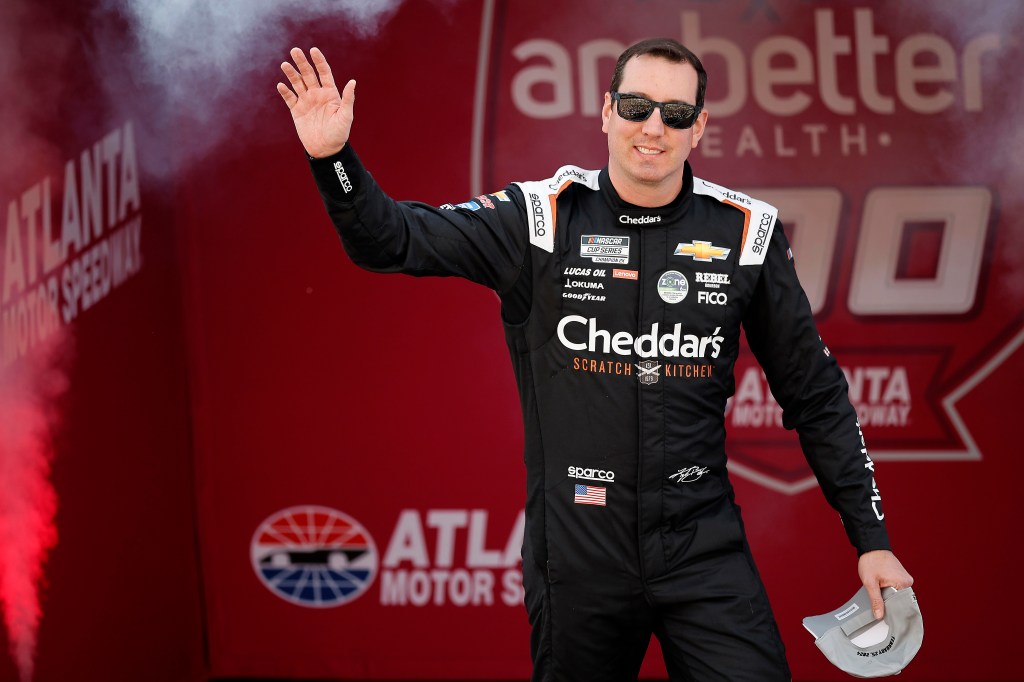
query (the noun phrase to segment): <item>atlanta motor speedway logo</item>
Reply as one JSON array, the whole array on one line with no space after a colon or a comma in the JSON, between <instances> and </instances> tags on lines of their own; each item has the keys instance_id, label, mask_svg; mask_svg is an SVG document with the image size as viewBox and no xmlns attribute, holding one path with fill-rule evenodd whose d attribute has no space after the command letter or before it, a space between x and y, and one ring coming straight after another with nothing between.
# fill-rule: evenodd
<instances>
[{"instance_id":1,"label":"atlanta motor speedway logo","mask_svg":"<svg viewBox=\"0 0 1024 682\"><path fill-rule=\"evenodd\" d=\"M250 550L252 565L261 582L275 595L298 606L321 608L341 606L360 598L377 581L381 606L521 606L524 596L519 562L526 516L520 511L510 525L499 529L504 543L497 547L488 546L489 511L483 509L401 510L381 560L371 534L354 518L338 510L317 506L296 506L276 512L260 524L253 537ZM464 553L455 552L457 545Z\"/></svg>"},{"instance_id":2,"label":"atlanta motor speedway logo","mask_svg":"<svg viewBox=\"0 0 1024 682\"><path fill-rule=\"evenodd\" d=\"M358 521L337 510L316 506L304 506L284 509L268 517L258 528L251 543L251 559L254 570L262 583L276 595L296 605L314 608L334 607L350 602L360 597L373 583L378 567L377 550L372 538Z\"/></svg>"}]
</instances>

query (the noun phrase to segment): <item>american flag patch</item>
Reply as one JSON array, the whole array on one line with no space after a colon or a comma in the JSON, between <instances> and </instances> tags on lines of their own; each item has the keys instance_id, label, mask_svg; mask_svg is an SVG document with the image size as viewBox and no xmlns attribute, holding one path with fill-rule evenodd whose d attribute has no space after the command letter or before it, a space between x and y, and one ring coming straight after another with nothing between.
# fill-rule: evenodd
<instances>
[{"instance_id":1,"label":"american flag patch","mask_svg":"<svg viewBox=\"0 0 1024 682\"><path fill-rule=\"evenodd\" d=\"M577 484L575 488L574 502L578 504L586 504L602 506L606 506L606 487L582 485Z\"/></svg>"}]
</instances>

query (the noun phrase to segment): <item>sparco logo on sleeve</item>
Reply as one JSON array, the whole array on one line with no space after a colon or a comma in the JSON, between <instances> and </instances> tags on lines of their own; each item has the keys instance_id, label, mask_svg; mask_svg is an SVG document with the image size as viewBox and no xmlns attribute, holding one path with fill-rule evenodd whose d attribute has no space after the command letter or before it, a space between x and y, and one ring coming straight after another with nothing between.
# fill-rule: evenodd
<instances>
[{"instance_id":1,"label":"sparco logo on sleeve","mask_svg":"<svg viewBox=\"0 0 1024 682\"><path fill-rule=\"evenodd\" d=\"M344 192L349 193L353 191L353 186L341 162L340 161L336 161L333 166Z\"/></svg>"}]
</instances>

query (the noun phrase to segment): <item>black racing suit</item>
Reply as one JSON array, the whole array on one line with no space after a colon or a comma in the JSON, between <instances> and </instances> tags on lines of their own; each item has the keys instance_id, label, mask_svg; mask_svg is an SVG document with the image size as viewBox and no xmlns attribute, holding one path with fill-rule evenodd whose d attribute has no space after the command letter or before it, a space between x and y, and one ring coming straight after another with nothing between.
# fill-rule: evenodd
<instances>
[{"instance_id":1,"label":"black racing suit","mask_svg":"<svg viewBox=\"0 0 1024 682\"><path fill-rule=\"evenodd\" d=\"M619 198L606 173L565 166L547 181L515 184L456 206L393 201L382 192L349 147L332 158L310 161L320 192L347 251L356 264L372 271L464 277L493 289L501 296L503 324L520 394L524 422L527 492L523 566L535 680L634 680L652 634L658 635L672 680L790 680L775 621L750 554L726 469L724 414L731 393L741 325L783 411L784 426L797 429L805 455L831 505L840 512L849 539L859 552L889 548L873 472L842 372L819 337L773 207L693 177L687 163L682 192L670 205L654 209L629 205Z\"/></svg>"}]
</instances>

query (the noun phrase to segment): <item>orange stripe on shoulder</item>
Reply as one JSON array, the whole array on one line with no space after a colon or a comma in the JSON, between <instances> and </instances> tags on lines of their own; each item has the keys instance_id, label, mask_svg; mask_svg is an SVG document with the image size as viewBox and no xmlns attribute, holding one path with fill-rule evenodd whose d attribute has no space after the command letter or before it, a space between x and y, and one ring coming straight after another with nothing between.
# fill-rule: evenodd
<instances>
[{"instance_id":1,"label":"orange stripe on shoulder","mask_svg":"<svg viewBox=\"0 0 1024 682\"><path fill-rule=\"evenodd\" d=\"M738 209L743 213L744 220L740 249L741 253L746 242L751 215L750 209L742 205L729 200L723 200L723 203L734 207Z\"/></svg>"},{"instance_id":2,"label":"orange stripe on shoulder","mask_svg":"<svg viewBox=\"0 0 1024 682\"><path fill-rule=\"evenodd\" d=\"M552 223L551 227L552 235L556 234L557 226L557 199L563 191L573 183L573 180L565 180L556 193L548 196L551 207Z\"/></svg>"}]
</instances>

